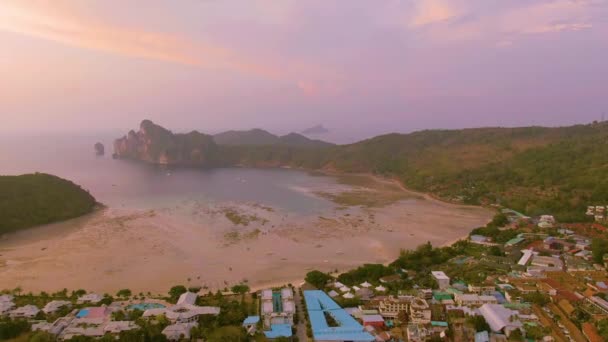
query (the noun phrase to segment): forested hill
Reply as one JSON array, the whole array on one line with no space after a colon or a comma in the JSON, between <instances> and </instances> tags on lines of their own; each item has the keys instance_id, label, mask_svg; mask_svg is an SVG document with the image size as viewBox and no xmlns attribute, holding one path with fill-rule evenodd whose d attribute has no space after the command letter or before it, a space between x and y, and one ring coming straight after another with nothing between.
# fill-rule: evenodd
<instances>
[{"instance_id":1,"label":"forested hill","mask_svg":"<svg viewBox=\"0 0 608 342\"><path fill-rule=\"evenodd\" d=\"M589 219L584 215L586 205L608 205L608 125L604 123L555 128L534 127L514 128L486 128L455 130L429 130L406 134L391 134L380 136L354 144L313 149L303 149L282 147L224 148L221 155L225 163L254 166L287 166L347 172L368 172L394 177L402 181L406 186L416 190L433 193L443 198L472 204L487 203L499 203L530 214L552 213L565 221Z\"/></svg>"},{"instance_id":2,"label":"forested hill","mask_svg":"<svg viewBox=\"0 0 608 342\"><path fill-rule=\"evenodd\" d=\"M0 176L0 235L9 232L44 224L56 222L77 217L92 212L96 204L95 198L76 184L52 175L38 173L16 176Z\"/></svg>"}]
</instances>

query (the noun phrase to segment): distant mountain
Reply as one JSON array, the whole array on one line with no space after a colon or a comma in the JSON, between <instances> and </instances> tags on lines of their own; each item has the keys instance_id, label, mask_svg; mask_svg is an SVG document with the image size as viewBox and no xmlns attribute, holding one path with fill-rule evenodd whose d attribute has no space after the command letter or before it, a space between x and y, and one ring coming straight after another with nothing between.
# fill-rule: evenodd
<instances>
[{"instance_id":1,"label":"distant mountain","mask_svg":"<svg viewBox=\"0 0 608 342\"><path fill-rule=\"evenodd\" d=\"M308 147L323 147L332 146L333 144L319 140L310 139L300 134L296 133L290 133L279 138L279 143L285 145L291 146Z\"/></svg>"},{"instance_id":2,"label":"distant mountain","mask_svg":"<svg viewBox=\"0 0 608 342\"><path fill-rule=\"evenodd\" d=\"M138 133L132 130L125 136L114 141L114 158L132 159L157 164L206 165L214 165L218 154L218 147L211 136L195 131L185 134L175 134L149 120L145 120L141 123Z\"/></svg>"},{"instance_id":3,"label":"distant mountain","mask_svg":"<svg viewBox=\"0 0 608 342\"><path fill-rule=\"evenodd\" d=\"M320 124L303 130L302 132L301 130L301 134L306 135L321 135L329 133L330 131L322 125Z\"/></svg>"},{"instance_id":4,"label":"distant mountain","mask_svg":"<svg viewBox=\"0 0 608 342\"><path fill-rule=\"evenodd\" d=\"M213 136L214 141L219 145L232 146L262 146L283 145L295 147L314 147L331 146L332 144L318 140L314 140L297 133L292 133L282 136L278 136L261 129L251 129L253 130L241 131L229 131L217 134Z\"/></svg>"},{"instance_id":5,"label":"distant mountain","mask_svg":"<svg viewBox=\"0 0 608 342\"><path fill-rule=\"evenodd\" d=\"M220 145L271 145L279 143L279 137L261 129L251 129L253 130L241 131L236 131L232 130L217 134L213 136L215 142Z\"/></svg>"},{"instance_id":6,"label":"distant mountain","mask_svg":"<svg viewBox=\"0 0 608 342\"><path fill-rule=\"evenodd\" d=\"M17 176L0 176L0 234L45 224L52 223L77 217L92 212L97 203L94 197L79 186L67 180L48 174L37 173Z\"/></svg>"}]
</instances>

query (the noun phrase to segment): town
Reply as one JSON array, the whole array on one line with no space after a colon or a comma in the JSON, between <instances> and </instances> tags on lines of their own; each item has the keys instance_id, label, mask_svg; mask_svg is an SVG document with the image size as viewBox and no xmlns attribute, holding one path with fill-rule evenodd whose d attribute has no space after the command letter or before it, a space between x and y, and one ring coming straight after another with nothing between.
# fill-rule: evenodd
<instances>
[{"instance_id":1,"label":"town","mask_svg":"<svg viewBox=\"0 0 608 342\"><path fill-rule=\"evenodd\" d=\"M174 286L166 295L136 294L125 288L114 295L90 293L82 290L32 294L17 288L3 291L0 300L0 339L43 341L86 341L90 340L159 341L199 340L204 341L412 341L470 341L479 342L502 341L605 341L608 337L608 241L601 208L592 206L587 214L594 217L595 222L571 224L557 222L551 214L532 218L509 209L500 208L493 220L484 227L473 230L469 237L446 247L436 247L426 244L410 251L404 250L391 265L367 264L345 272L309 271L302 283L251 291L246 282L215 292L199 287Z\"/></svg>"}]
</instances>

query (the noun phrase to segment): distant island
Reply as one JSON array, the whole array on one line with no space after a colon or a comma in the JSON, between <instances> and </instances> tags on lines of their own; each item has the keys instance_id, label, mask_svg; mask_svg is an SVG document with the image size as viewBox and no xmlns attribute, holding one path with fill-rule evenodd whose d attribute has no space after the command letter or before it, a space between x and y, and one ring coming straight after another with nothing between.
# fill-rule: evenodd
<instances>
[{"instance_id":1,"label":"distant island","mask_svg":"<svg viewBox=\"0 0 608 342\"><path fill-rule=\"evenodd\" d=\"M49 174L38 173L16 176L0 176L0 226L0 235L6 233L36 226L74 218L84 215L93 211L97 203L94 197L79 186L70 181Z\"/></svg>"},{"instance_id":2,"label":"distant island","mask_svg":"<svg viewBox=\"0 0 608 342\"><path fill-rule=\"evenodd\" d=\"M102 143L98 142L94 145L94 147L96 155L101 156L103 156L105 153L105 147Z\"/></svg>"},{"instance_id":3,"label":"distant island","mask_svg":"<svg viewBox=\"0 0 608 342\"><path fill-rule=\"evenodd\" d=\"M145 119L138 133L131 131L128 136L115 141L115 155L120 158L128 158L162 164L185 164L207 166L287 167L345 173L369 173L396 179L409 188L432 194L442 199L467 204L501 204L532 215L538 215L548 212L554 213L562 221L587 221L591 218L585 215L586 206L608 200L608 185L604 170L608 160L605 146L608 142L608 123L598 123L555 128L539 127L503 128L498 127L452 130L428 130L405 134L388 134L348 145L335 145L310 139L295 133L278 138L263 130L225 132L212 137L199 133L175 134Z\"/></svg>"}]
</instances>

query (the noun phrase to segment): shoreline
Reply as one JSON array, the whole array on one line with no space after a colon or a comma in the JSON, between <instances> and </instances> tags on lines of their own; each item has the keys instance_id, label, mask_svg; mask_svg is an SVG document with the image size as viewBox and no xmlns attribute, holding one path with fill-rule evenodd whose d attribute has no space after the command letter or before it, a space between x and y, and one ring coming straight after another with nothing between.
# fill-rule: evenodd
<instances>
[{"instance_id":1,"label":"shoreline","mask_svg":"<svg viewBox=\"0 0 608 342\"><path fill-rule=\"evenodd\" d=\"M378 208L351 207L344 209L329 208L323 216L313 214L303 217L281 212L268 213L252 204L235 204L236 209L250 215L257 213L271 222L263 226L262 221L252 221L248 226L234 225L212 206L222 206L224 202L213 204L185 202L178 207L154 210L138 210L115 208L105 208L85 217L41 228L47 230L29 229L25 238L0 240L0 289L21 286L24 290L41 291L66 288L86 288L93 291L111 293L121 288L129 288L137 292L164 292L173 285L204 286L214 290L226 288L245 281L253 290L291 283L298 286L309 270L316 269L325 272L346 271L367 263L389 264L397 258L400 249L412 249L428 241L437 247L451 244L467 236L471 230L491 218L491 212L484 207L466 208L458 205L416 197L417 199L401 201ZM237 230L242 238L232 243L225 243L225 234ZM248 233L258 229L262 230L252 237Z\"/></svg>"}]
</instances>

